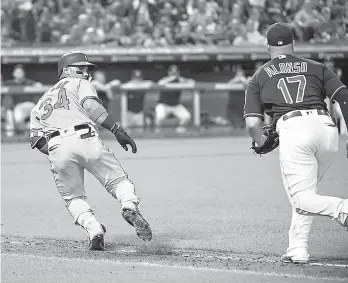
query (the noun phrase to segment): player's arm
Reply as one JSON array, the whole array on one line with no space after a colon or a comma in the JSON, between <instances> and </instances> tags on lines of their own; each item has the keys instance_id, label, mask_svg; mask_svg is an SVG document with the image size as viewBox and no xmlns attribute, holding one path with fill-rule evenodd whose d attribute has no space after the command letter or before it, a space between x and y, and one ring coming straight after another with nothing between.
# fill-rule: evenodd
<instances>
[{"instance_id":1,"label":"player's arm","mask_svg":"<svg viewBox=\"0 0 348 283\"><path fill-rule=\"evenodd\" d=\"M107 129L113 133L120 144L126 151L128 150L127 145L130 145L133 153L137 153L137 147L135 143L121 127L113 120L111 116L107 111L102 105L100 100L97 95L94 86L89 82L85 80L81 80L81 83L78 90L79 94L80 103L87 113L92 121L101 126Z\"/></svg>"},{"instance_id":2,"label":"player's arm","mask_svg":"<svg viewBox=\"0 0 348 283\"><path fill-rule=\"evenodd\" d=\"M329 68L324 65L324 86L327 96L333 101L334 101L338 102L342 111L342 114L347 126L348 120L348 90L347 88L333 71Z\"/></svg>"},{"instance_id":3,"label":"player's arm","mask_svg":"<svg viewBox=\"0 0 348 283\"><path fill-rule=\"evenodd\" d=\"M158 81L158 85L165 85L170 83L174 81L175 80L175 76L169 76L165 77L161 79Z\"/></svg>"},{"instance_id":4,"label":"player's arm","mask_svg":"<svg viewBox=\"0 0 348 283\"><path fill-rule=\"evenodd\" d=\"M248 132L250 136L259 146L263 143L265 139L262 134L262 121L264 117L263 110L263 105L260 96L259 88L253 77L250 81L245 92L244 118L246 123L246 127Z\"/></svg>"},{"instance_id":5,"label":"player's arm","mask_svg":"<svg viewBox=\"0 0 348 283\"><path fill-rule=\"evenodd\" d=\"M35 109L35 108L31 111L30 122L30 131L29 136L30 144L32 149L37 149L41 152L47 155L48 155L48 146L46 138L45 133L43 130L43 126L40 122L40 120L37 116Z\"/></svg>"},{"instance_id":6,"label":"player's arm","mask_svg":"<svg viewBox=\"0 0 348 283\"><path fill-rule=\"evenodd\" d=\"M341 89L336 92L338 93L334 96L333 100L339 103L341 110L343 116L345 121L346 125L348 125L348 90L345 86L345 88L341 88Z\"/></svg>"},{"instance_id":7,"label":"player's arm","mask_svg":"<svg viewBox=\"0 0 348 283\"><path fill-rule=\"evenodd\" d=\"M110 88L111 87L107 84L103 84L97 81L91 81L91 82L97 90L103 91L105 92L109 90Z\"/></svg>"}]
</instances>

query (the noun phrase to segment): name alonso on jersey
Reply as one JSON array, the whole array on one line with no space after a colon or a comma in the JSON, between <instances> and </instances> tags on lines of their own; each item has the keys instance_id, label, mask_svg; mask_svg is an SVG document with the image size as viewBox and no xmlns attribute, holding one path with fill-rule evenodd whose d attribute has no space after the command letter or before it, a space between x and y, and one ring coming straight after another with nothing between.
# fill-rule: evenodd
<instances>
[{"instance_id":1,"label":"name alonso on jersey","mask_svg":"<svg viewBox=\"0 0 348 283\"><path fill-rule=\"evenodd\" d=\"M278 74L287 73L300 73L307 72L307 62L288 62L284 63L280 63L275 65L273 64L264 68L264 70L267 74L270 78L271 77Z\"/></svg>"}]
</instances>

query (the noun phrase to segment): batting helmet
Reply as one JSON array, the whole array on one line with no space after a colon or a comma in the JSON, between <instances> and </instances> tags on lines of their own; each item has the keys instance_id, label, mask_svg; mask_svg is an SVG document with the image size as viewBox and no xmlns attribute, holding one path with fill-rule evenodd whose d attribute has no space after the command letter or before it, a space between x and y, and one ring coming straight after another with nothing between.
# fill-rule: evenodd
<instances>
[{"instance_id":1,"label":"batting helmet","mask_svg":"<svg viewBox=\"0 0 348 283\"><path fill-rule=\"evenodd\" d=\"M88 59L86 54L79 52L72 52L64 54L59 60L58 63L58 77L60 76L64 68L68 66L90 66L94 68L96 67L96 65L92 63L88 62Z\"/></svg>"}]
</instances>

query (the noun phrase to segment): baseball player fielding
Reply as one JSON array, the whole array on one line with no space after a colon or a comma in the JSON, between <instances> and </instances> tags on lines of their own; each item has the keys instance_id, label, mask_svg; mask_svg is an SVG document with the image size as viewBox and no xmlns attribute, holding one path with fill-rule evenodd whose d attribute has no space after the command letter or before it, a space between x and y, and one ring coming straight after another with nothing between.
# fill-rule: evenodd
<instances>
[{"instance_id":1,"label":"baseball player fielding","mask_svg":"<svg viewBox=\"0 0 348 283\"><path fill-rule=\"evenodd\" d=\"M252 149L256 152L266 153L272 150L279 142L279 157L282 176L285 189L292 207L292 218L289 233L289 246L286 253L281 257L282 262L293 263L307 263L309 259L308 246L308 238L314 215L331 217L343 226L348 227L348 199L321 195L317 194L318 184L331 164L334 157L333 153L338 151L338 130L327 109L325 101L326 96L340 103L346 123L348 119L348 92L346 87L330 68L321 63L301 58L294 54L294 40L291 28L283 23L276 23L270 27L267 34L268 50L272 59L257 70L250 81L245 94L245 118L248 131L256 146ZM279 136L267 133L262 128L262 120L265 112L274 118L274 130ZM269 147L268 151L265 145Z\"/></svg>"}]
</instances>

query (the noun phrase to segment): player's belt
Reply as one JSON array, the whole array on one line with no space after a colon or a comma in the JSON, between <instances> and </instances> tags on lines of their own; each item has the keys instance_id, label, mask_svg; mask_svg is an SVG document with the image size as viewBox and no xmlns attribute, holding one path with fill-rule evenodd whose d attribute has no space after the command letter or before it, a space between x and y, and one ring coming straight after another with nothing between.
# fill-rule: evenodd
<instances>
[{"instance_id":1,"label":"player's belt","mask_svg":"<svg viewBox=\"0 0 348 283\"><path fill-rule=\"evenodd\" d=\"M303 111L295 111L288 113L282 116L284 121L294 117L303 116L305 116L306 110L302 110ZM325 115L330 117L330 115L328 111L327 110L319 109L320 110L316 109L318 110L307 110L309 112L313 113L313 111L316 111L317 113L317 115Z\"/></svg>"},{"instance_id":2,"label":"player's belt","mask_svg":"<svg viewBox=\"0 0 348 283\"><path fill-rule=\"evenodd\" d=\"M91 129L90 125L86 124L82 124L74 126L74 130L76 131L84 129L88 129L92 130ZM53 132L51 134L47 135L46 140L47 138L47 142L51 139L60 135L60 131L57 131Z\"/></svg>"}]
</instances>

